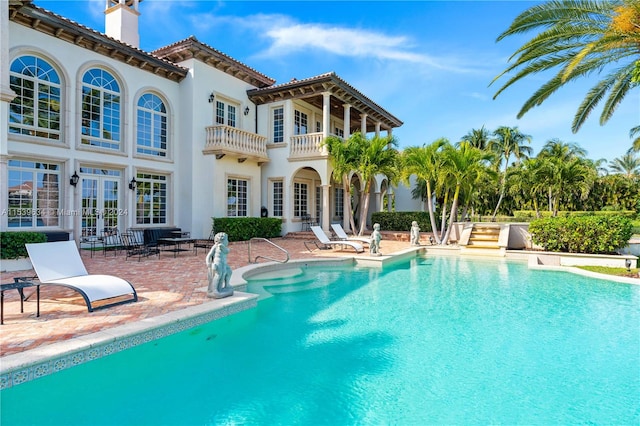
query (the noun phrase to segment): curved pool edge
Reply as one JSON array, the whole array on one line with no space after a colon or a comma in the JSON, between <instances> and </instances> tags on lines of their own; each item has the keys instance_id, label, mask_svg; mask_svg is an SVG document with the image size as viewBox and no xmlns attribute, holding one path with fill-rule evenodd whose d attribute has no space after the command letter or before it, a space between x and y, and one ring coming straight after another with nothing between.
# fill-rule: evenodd
<instances>
[{"instance_id":1,"label":"curved pool edge","mask_svg":"<svg viewBox=\"0 0 640 426\"><path fill-rule=\"evenodd\" d=\"M5 389L90 361L207 323L257 306L257 295L236 290L232 296L221 299L213 299L204 303L158 316L104 330L94 333L36 348L31 350L2 357L0 361L0 390Z\"/></svg>"}]
</instances>

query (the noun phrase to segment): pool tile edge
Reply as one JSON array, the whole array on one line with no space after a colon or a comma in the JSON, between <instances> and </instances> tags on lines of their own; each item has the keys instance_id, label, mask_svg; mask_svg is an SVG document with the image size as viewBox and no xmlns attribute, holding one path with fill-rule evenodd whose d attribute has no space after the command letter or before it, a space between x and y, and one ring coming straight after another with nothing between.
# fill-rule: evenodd
<instances>
[{"instance_id":1,"label":"pool tile edge","mask_svg":"<svg viewBox=\"0 0 640 426\"><path fill-rule=\"evenodd\" d=\"M236 291L232 297L214 300L178 311L171 312L161 316L150 318L83 336L0 358L0 391L92 360L195 327L202 324L253 308L257 306L258 295Z\"/></svg>"}]
</instances>

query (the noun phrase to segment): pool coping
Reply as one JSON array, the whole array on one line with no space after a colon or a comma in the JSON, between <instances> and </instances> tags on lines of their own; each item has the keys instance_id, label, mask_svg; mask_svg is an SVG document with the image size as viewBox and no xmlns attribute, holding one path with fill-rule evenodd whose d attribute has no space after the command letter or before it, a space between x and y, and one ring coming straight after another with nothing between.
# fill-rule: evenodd
<instances>
[{"instance_id":1,"label":"pool coping","mask_svg":"<svg viewBox=\"0 0 640 426\"><path fill-rule=\"evenodd\" d=\"M256 307L259 298L258 294L246 293L247 279L262 273L298 267L319 266L347 266L354 265L370 267L382 267L398 262L425 255L450 255L467 257L456 246L448 247L414 246L391 254L376 256L360 254L352 256L299 259L284 263L272 262L246 265L233 271L230 283L235 289L233 296L221 299L215 299L177 311L127 324L29 350L0 358L0 390L5 389L96 359L218 319ZM537 254L533 254L508 256L473 256L499 258L518 261L527 261L529 269L539 269L568 272L580 275L628 284L640 285L640 279L607 275L568 266L542 265L537 262Z\"/></svg>"}]
</instances>

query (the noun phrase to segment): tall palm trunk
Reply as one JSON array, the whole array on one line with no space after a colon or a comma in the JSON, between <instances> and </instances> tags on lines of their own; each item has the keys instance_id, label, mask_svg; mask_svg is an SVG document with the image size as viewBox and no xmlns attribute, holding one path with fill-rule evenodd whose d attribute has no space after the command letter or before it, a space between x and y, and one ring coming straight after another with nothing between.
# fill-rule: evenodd
<instances>
[{"instance_id":1,"label":"tall palm trunk","mask_svg":"<svg viewBox=\"0 0 640 426\"><path fill-rule=\"evenodd\" d=\"M491 222L494 222L498 211L505 194L506 184L506 176L508 163L509 162L505 161L505 168L502 175L501 180L501 186L499 198L496 206L491 218Z\"/></svg>"},{"instance_id":2,"label":"tall palm trunk","mask_svg":"<svg viewBox=\"0 0 640 426\"><path fill-rule=\"evenodd\" d=\"M447 244L450 237L451 231L454 225L455 221L455 216L457 212L458 199L459 195L460 188L460 184L457 184L455 190L452 206L449 222L445 235L442 242L443 245Z\"/></svg>"},{"instance_id":3,"label":"tall palm trunk","mask_svg":"<svg viewBox=\"0 0 640 426\"><path fill-rule=\"evenodd\" d=\"M427 194L427 206L429 214L432 230L433 235L435 240L438 245L441 241L440 235L438 233L438 228L436 222L432 196L431 185L428 179L426 182Z\"/></svg>"},{"instance_id":4,"label":"tall palm trunk","mask_svg":"<svg viewBox=\"0 0 640 426\"><path fill-rule=\"evenodd\" d=\"M371 187L371 181L368 181L365 186L361 194L361 200L360 205L362 206L360 212L360 225L359 229L358 236L362 236L366 228L366 223L370 200L369 194Z\"/></svg>"},{"instance_id":5,"label":"tall palm trunk","mask_svg":"<svg viewBox=\"0 0 640 426\"><path fill-rule=\"evenodd\" d=\"M348 206L343 206L343 211L347 212L349 222L351 231L355 233L356 226L355 225L354 217L351 204L351 188L350 181L348 175L344 175L343 178L343 182L344 190L346 194L346 197L349 201Z\"/></svg>"},{"instance_id":6,"label":"tall palm trunk","mask_svg":"<svg viewBox=\"0 0 640 426\"><path fill-rule=\"evenodd\" d=\"M443 241L446 228L447 208L448 196L448 192L445 192L445 197L443 201L443 206L441 218L440 239L440 244L447 244Z\"/></svg>"}]
</instances>

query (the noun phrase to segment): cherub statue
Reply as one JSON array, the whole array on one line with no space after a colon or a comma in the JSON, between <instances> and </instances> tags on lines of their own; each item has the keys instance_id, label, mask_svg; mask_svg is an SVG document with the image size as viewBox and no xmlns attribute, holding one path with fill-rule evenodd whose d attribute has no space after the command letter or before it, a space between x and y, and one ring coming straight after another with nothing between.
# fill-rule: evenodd
<instances>
[{"instance_id":1,"label":"cherub statue","mask_svg":"<svg viewBox=\"0 0 640 426\"><path fill-rule=\"evenodd\" d=\"M420 245L420 228L417 222L418 221L413 221L412 224L410 232L410 239L411 245L417 246Z\"/></svg>"},{"instance_id":2,"label":"cherub statue","mask_svg":"<svg viewBox=\"0 0 640 426\"><path fill-rule=\"evenodd\" d=\"M370 238L369 248L370 254L379 256L381 254L379 249L380 247L380 242L382 238L380 231L380 227L379 223L375 223L373 227L373 231Z\"/></svg>"},{"instance_id":3,"label":"cherub statue","mask_svg":"<svg viewBox=\"0 0 640 426\"><path fill-rule=\"evenodd\" d=\"M215 298L223 298L233 295L233 289L229 284L232 271L227 262L227 255L230 250L228 247L228 238L227 234L223 232L218 232L214 238L214 244L206 258L206 263L208 270L208 280L209 282L207 296Z\"/></svg>"}]
</instances>

